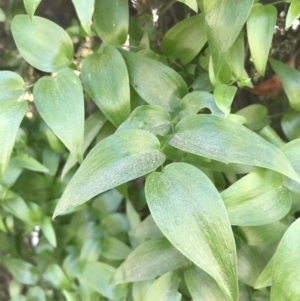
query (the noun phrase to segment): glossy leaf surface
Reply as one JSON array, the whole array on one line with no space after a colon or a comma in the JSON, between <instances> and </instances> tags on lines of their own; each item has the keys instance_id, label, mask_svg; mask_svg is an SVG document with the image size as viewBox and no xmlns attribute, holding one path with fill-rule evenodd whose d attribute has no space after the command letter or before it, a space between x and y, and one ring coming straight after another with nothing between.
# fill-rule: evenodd
<instances>
[{"instance_id":1,"label":"glossy leaf surface","mask_svg":"<svg viewBox=\"0 0 300 301\"><path fill-rule=\"evenodd\" d=\"M147 177L145 189L146 198L152 215L155 221L163 233L174 246L189 259L208 273L216 280L228 300L237 300L237 279L236 264L235 245L230 225L223 202L218 192L207 177L200 170L193 166L185 163L173 163L164 168L162 173L153 173Z\"/></svg>"}]
</instances>

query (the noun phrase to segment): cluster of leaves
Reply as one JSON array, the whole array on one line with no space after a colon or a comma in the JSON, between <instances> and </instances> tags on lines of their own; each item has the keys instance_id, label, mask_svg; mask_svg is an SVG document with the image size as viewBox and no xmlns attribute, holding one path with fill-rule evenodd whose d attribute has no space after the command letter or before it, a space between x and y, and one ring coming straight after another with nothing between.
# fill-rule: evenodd
<instances>
[{"instance_id":1,"label":"cluster of leaves","mask_svg":"<svg viewBox=\"0 0 300 301\"><path fill-rule=\"evenodd\" d=\"M11 32L21 56L34 68L50 74L42 77L35 83L25 83L21 76L11 71L0 71L0 231L1 265L13 276L8 285L12 301L78 300L88 301L107 300L142 301L189 300L266 301L300 300L300 220L295 220L295 213L300 210L300 72L278 61L270 59L270 64L281 81L290 104L290 112L283 116L281 124L288 141L283 141L271 127L267 108L260 104L248 106L237 112L230 111L238 87L253 87L244 67L245 31L254 64L259 74L264 75L270 50L277 13L275 6L257 3L253 0L182 0L194 14L171 27L161 41L162 53L151 48L150 34L145 26L139 39L131 38L128 0L72 0L86 37L98 35L103 42L100 47L75 64L73 42L68 33L52 21L33 15L41 0L23 0L27 14L16 15L11 24ZM286 27L290 26L300 12L299 1L291 1L286 20ZM93 101L99 109L85 119L85 104ZM32 114L32 100L39 115ZM27 100L33 87L33 99Z\"/></svg>"}]
</instances>

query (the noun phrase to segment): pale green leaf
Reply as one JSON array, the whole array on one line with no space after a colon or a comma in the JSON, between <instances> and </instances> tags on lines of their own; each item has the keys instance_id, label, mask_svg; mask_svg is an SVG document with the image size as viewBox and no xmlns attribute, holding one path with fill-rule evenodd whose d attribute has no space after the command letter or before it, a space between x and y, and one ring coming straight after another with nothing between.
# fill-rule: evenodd
<instances>
[{"instance_id":1,"label":"pale green leaf","mask_svg":"<svg viewBox=\"0 0 300 301\"><path fill-rule=\"evenodd\" d=\"M150 279L152 280L148 280L135 282L132 284L132 295L133 301L139 301L143 300L144 297L154 281L154 279Z\"/></svg>"},{"instance_id":2,"label":"pale green leaf","mask_svg":"<svg viewBox=\"0 0 300 301\"><path fill-rule=\"evenodd\" d=\"M78 17L83 28L86 32L88 35L92 35L91 26L91 22L94 10L94 8L95 0L72 0L74 6Z\"/></svg>"},{"instance_id":3,"label":"pale green leaf","mask_svg":"<svg viewBox=\"0 0 300 301\"><path fill-rule=\"evenodd\" d=\"M259 3L254 5L248 18L247 23L247 29L249 46L254 65L259 74L264 75L265 71L274 31L275 26L277 18L277 9L272 5L263 5Z\"/></svg>"},{"instance_id":4,"label":"pale green leaf","mask_svg":"<svg viewBox=\"0 0 300 301\"><path fill-rule=\"evenodd\" d=\"M198 14L198 15L185 19L174 26L166 33L162 41L162 48L164 53L168 56L173 59L179 59L184 66L194 59L204 46L207 42L207 38L205 32L205 23L204 14Z\"/></svg>"},{"instance_id":5,"label":"pale green leaf","mask_svg":"<svg viewBox=\"0 0 300 301\"><path fill-rule=\"evenodd\" d=\"M61 266L55 263L52 263L48 265L46 269L43 273L43 277L44 281L48 282L49 284L55 288L60 290L64 289L68 289L67 290L71 288L71 284L65 273L62 269Z\"/></svg>"},{"instance_id":6,"label":"pale green leaf","mask_svg":"<svg viewBox=\"0 0 300 301\"><path fill-rule=\"evenodd\" d=\"M126 258L130 253L132 251L130 247L125 244L121 241L113 237L106 236L101 239L101 251L103 256L108 259L113 260L122 260Z\"/></svg>"},{"instance_id":7,"label":"pale green leaf","mask_svg":"<svg viewBox=\"0 0 300 301\"><path fill-rule=\"evenodd\" d=\"M141 176L154 170L164 162L165 158L164 154L159 151L160 147L160 143L154 135L148 132L141 130L129 130L119 132L103 140L94 147L88 155L67 186L54 212L54 217L71 208L79 205L87 201L98 194Z\"/></svg>"},{"instance_id":8,"label":"pale green leaf","mask_svg":"<svg viewBox=\"0 0 300 301\"><path fill-rule=\"evenodd\" d=\"M221 193L230 221L232 225L247 226L257 226L271 223L279 220L285 216L290 210L292 203L292 194L283 185L284 176L269 170L259 169L243 177Z\"/></svg>"},{"instance_id":9,"label":"pale green leaf","mask_svg":"<svg viewBox=\"0 0 300 301\"><path fill-rule=\"evenodd\" d=\"M116 0L112 1L102 0L95 0L94 17L94 22L96 31L99 36L106 44L115 45L120 45L124 44L127 38L128 29L129 23L129 15L128 0Z\"/></svg>"},{"instance_id":10,"label":"pale green leaf","mask_svg":"<svg viewBox=\"0 0 300 301\"><path fill-rule=\"evenodd\" d=\"M0 22L4 22L6 20L6 16L2 8L0 8Z\"/></svg>"},{"instance_id":11,"label":"pale green leaf","mask_svg":"<svg viewBox=\"0 0 300 301\"><path fill-rule=\"evenodd\" d=\"M34 67L45 72L50 72L57 71L68 66L72 60L74 50L72 41L68 34L59 26L51 21L34 15L31 21L28 15L16 15L13 20L11 29L14 39L19 51L26 61Z\"/></svg>"},{"instance_id":12,"label":"pale green leaf","mask_svg":"<svg viewBox=\"0 0 300 301\"><path fill-rule=\"evenodd\" d=\"M29 288L26 296L27 300L28 301L46 301L46 296L44 291L41 287L37 286L34 286Z\"/></svg>"},{"instance_id":13,"label":"pale green leaf","mask_svg":"<svg viewBox=\"0 0 300 301\"><path fill-rule=\"evenodd\" d=\"M206 14L205 18L206 22L206 31L211 53L213 61L213 70L217 76L225 60L228 51L235 41L243 27L251 10L254 0L246 0L242 1L238 0L226 0L212 1L210 0L206 2L212 2L209 6L205 2L205 8Z\"/></svg>"},{"instance_id":14,"label":"pale green leaf","mask_svg":"<svg viewBox=\"0 0 300 301\"><path fill-rule=\"evenodd\" d=\"M56 247L57 245L56 235L54 230L52 222L50 217L45 217L40 224L41 229L46 237L53 247Z\"/></svg>"},{"instance_id":15,"label":"pale green leaf","mask_svg":"<svg viewBox=\"0 0 300 301\"><path fill-rule=\"evenodd\" d=\"M299 272L300 266L300 219L297 219L288 229L285 233L279 244L273 259L272 279L271 294L271 301L280 301L285 300L290 301L299 300L300 292L300 276Z\"/></svg>"},{"instance_id":16,"label":"pale green leaf","mask_svg":"<svg viewBox=\"0 0 300 301\"><path fill-rule=\"evenodd\" d=\"M23 0L26 11L30 18L31 20L33 16L34 15L36 10L38 6L42 0Z\"/></svg>"},{"instance_id":17,"label":"pale green leaf","mask_svg":"<svg viewBox=\"0 0 300 301\"><path fill-rule=\"evenodd\" d=\"M122 51L122 54L125 60L128 70L131 85L142 98L149 104L161 106L170 112L179 110L180 101L188 92L187 85L179 74L169 67L159 62L152 59L146 58L130 52Z\"/></svg>"},{"instance_id":18,"label":"pale green leaf","mask_svg":"<svg viewBox=\"0 0 300 301\"><path fill-rule=\"evenodd\" d=\"M188 259L183 256L165 237L149 240L136 247L116 271L114 278L115 282L120 283L129 282L133 282L155 278L189 263Z\"/></svg>"},{"instance_id":19,"label":"pale green leaf","mask_svg":"<svg viewBox=\"0 0 300 301\"><path fill-rule=\"evenodd\" d=\"M275 72L278 76L281 82L286 93L291 106L294 110L299 111L300 111L300 71L293 68L279 61L272 59L268 60L270 61L271 66Z\"/></svg>"},{"instance_id":20,"label":"pale green leaf","mask_svg":"<svg viewBox=\"0 0 300 301\"><path fill-rule=\"evenodd\" d=\"M288 11L285 22L285 29L288 29L299 15L300 15L300 2L297 0L293 0L290 5Z\"/></svg>"},{"instance_id":21,"label":"pale green leaf","mask_svg":"<svg viewBox=\"0 0 300 301\"><path fill-rule=\"evenodd\" d=\"M226 116L230 113L231 109L231 105L237 90L238 89L234 86L230 86L223 84L219 85L218 84L214 90L214 96L215 102L218 107Z\"/></svg>"},{"instance_id":22,"label":"pale green leaf","mask_svg":"<svg viewBox=\"0 0 300 301\"><path fill-rule=\"evenodd\" d=\"M84 87L95 103L112 123L117 127L130 115L130 98L129 79L126 65L121 55L117 49L111 46L106 46L101 53L95 53L85 58L82 67L82 78Z\"/></svg>"},{"instance_id":23,"label":"pale green leaf","mask_svg":"<svg viewBox=\"0 0 300 301\"><path fill-rule=\"evenodd\" d=\"M45 76L43 77L35 84L33 92L35 106L43 119L58 137L67 147L78 161L82 163L83 153L84 118L84 97L81 82L73 71L69 69L63 69L55 77Z\"/></svg>"},{"instance_id":24,"label":"pale green leaf","mask_svg":"<svg viewBox=\"0 0 300 301\"><path fill-rule=\"evenodd\" d=\"M146 180L145 191L147 201L154 220L164 234L175 247L189 259L209 274L215 279L228 300L232 301L237 299L237 287L236 254L235 245L231 228L224 204L218 192L205 174L195 167L185 163L173 163L164 168L162 173L155 172L149 175Z\"/></svg>"},{"instance_id":25,"label":"pale green leaf","mask_svg":"<svg viewBox=\"0 0 300 301\"><path fill-rule=\"evenodd\" d=\"M22 153L18 153L16 159L17 164L22 168L38 172L47 173L49 172L49 169L45 166L39 162L34 158L29 156L29 155Z\"/></svg>"},{"instance_id":26,"label":"pale green leaf","mask_svg":"<svg viewBox=\"0 0 300 301\"><path fill-rule=\"evenodd\" d=\"M193 115L185 118L178 123L175 130L175 135L170 139L169 143L173 146L181 150L223 162L227 164L232 163L251 165L267 168L281 173L299 182L300 181L298 176L285 156L279 149L258 135L241 125L223 118L211 115Z\"/></svg>"},{"instance_id":27,"label":"pale green leaf","mask_svg":"<svg viewBox=\"0 0 300 301\"><path fill-rule=\"evenodd\" d=\"M19 127L24 116L27 110L27 102L23 101L19 102L15 100L8 100L4 101L0 101L0 139L1 143L0 152L0 182L8 165L9 161L14 144Z\"/></svg>"},{"instance_id":28,"label":"pale green leaf","mask_svg":"<svg viewBox=\"0 0 300 301\"><path fill-rule=\"evenodd\" d=\"M263 270L260 274L255 283L254 286L255 289L259 289L264 287L271 286L272 284L272 271L273 267L274 257L272 257L272 258L267 264Z\"/></svg>"},{"instance_id":29,"label":"pale green leaf","mask_svg":"<svg viewBox=\"0 0 300 301\"><path fill-rule=\"evenodd\" d=\"M25 83L21 76L16 73L9 71L0 71L0 88L1 86L0 95L0 101L5 100L17 100L21 97L25 90Z\"/></svg>"},{"instance_id":30,"label":"pale green leaf","mask_svg":"<svg viewBox=\"0 0 300 301\"><path fill-rule=\"evenodd\" d=\"M178 0L176 1L181 2L183 3L189 7L194 11L197 13L198 11L198 7L197 0Z\"/></svg>"}]
</instances>

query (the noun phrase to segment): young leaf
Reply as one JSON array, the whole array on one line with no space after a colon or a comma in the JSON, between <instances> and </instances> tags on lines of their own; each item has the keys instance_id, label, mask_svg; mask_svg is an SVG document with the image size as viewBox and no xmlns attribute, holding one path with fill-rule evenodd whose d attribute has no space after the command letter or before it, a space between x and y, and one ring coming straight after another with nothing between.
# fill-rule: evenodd
<instances>
[{"instance_id":1,"label":"young leaf","mask_svg":"<svg viewBox=\"0 0 300 301\"><path fill-rule=\"evenodd\" d=\"M279 149L258 135L252 132L240 124L227 120L227 119L211 115L194 115L185 118L178 123L175 130L175 135L170 139L169 144L181 150L223 162L227 164L234 163L250 165L262 167L277 171L299 182L300 181L298 176L285 156Z\"/></svg>"},{"instance_id":2,"label":"young leaf","mask_svg":"<svg viewBox=\"0 0 300 301\"><path fill-rule=\"evenodd\" d=\"M168 112L163 108L159 106L149 105L144 105L138 107L134 109L130 115L119 127L117 131L121 131L131 129L140 129L148 131L156 135L161 135L163 136L168 134L171 128L171 118Z\"/></svg>"},{"instance_id":3,"label":"young leaf","mask_svg":"<svg viewBox=\"0 0 300 301\"><path fill-rule=\"evenodd\" d=\"M164 168L162 173L157 172L150 174L147 178L145 188L145 192L148 205L154 220L164 234L175 247L189 259L209 274L215 279L228 300L232 301L237 299L237 288L236 254L235 245L231 228L224 204L217 190L206 176L200 170L193 166L185 163L173 163Z\"/></svg>"},{"instance_id":4,"label":"young leaf","mask_svg":"<svg viewBox=\"0 0 300 301\"><path fill-rule=\"evenodd\" d=\"M116 271L114 278L115 283L133 282L150 279L163 275L163 274L174 270L189 263L188 259L183 256L165 237L148 240L140 245L135 249L131 253Z\"/></svg>"},{"instance_id":5,"label":"young leaf","mask_svg":"<svg viewBox=\"0 0 300 301\"><path fill-rule=\"evenodd\" d=\"M178 0L176 1L181 2L183 3L189 7L197 13L198 11L198 7L197 0Z\"/></svg>"},{"instance_id":6,"label":"young leaf","mask_svg":"<svg viewBox=\"0 0 300 301\"><path fill-rule=\"evenodd\" d=\"M163 275L154 282L147 292L143 300L144 301L154 301L152 300L159 301L180 301L181 299L181 295L178 291L178 287L180 279L179 278L175 273L171 272Z\"/></svg>"},{"instance_id":7,"label":"young leaf","mask_svg":"<svg viewBox=\"0 0 300 301\"><path fill-rule=\"evenodd\" d=\"M285 29L287 30L292 24L299 15L300 13L300 2L297 0L292 0L290 5L288 11L285 22Z\"/></svg>"},{"instance_id":8,"label":"young leaf","mask_svg":"<svg viewBox=\"0 0 300 301\"><path fill-rule=\"evenodd\" d=\"M128 29L129 23L129 15L128 0L116 0L112 1L102 0L96 0L95 3L94 18L94 22L97 33L104 43L112 45L120 45L124 44L127 38Z\"/></svg>"},{"instance_id":9,"label":"young leaf","mask_svg":"<svg viewBox=\"0 0 300 301\"><path fill-rule=\"evenodd\" d=\"M205 3L205 8L206 14L205 18L206 24L206 31L213 62L213 69L216 76L217 76L225 60L226 54L229 49L233 44L238 36L251 10L254 0L247 0L243 1L237 0L219 0L209 4L210 8L207 8L207 3Z\"/></svg>"},{"instance_id":10,"label":"young leaf","mask_svg":"<svg viewBox=\"0 0 300 301\"><path fill-rule=\"evenodd\" d=\"M0 139L1 143L0 152L0 181L1 181L9 161L14 144L17 133L21 122L27 110L27 102L23 101L19 102L15 100L8 100L4 101L0 101Z\"/></svg>"},{"instance_id":11,"label":"young leaf","mask_svg":"<svg viewBox=\"0 0 300 301\"><path fill-rule=\"evenodd\" d=\"M27 13L31 20L32 20L34 14L37 8L41 1L42 0L24 0L24 5Z\"/></svg>"},{"instance_id":12,"label":"young leaf","mask_svg":"<svg viewBox=\"0 0 300 301\"><path fill-rule=\"evenodd\" d=\"M251 55L253 59L253 62L259 74L264 75L270 49L277 17L277 9L272 5L263 5L259 3L254 5L247 21L247 27L248 39Z\"/></svg>"},{"instance_id":13,"label":"young leaf","mask_svg":"<svg viewBox=\"0 0 300 301\"><path fill-rule=\"evenodd\" d=\"M0 71L0 88L1 86L0 95L0 101L5 100L13 100L13 99L17 100L24 93L25 89L25 83L21 76L16 73L9 71Z\"/></svg>"},{"instance_id":14,"label":"young leaf","mask_svg":"<svg viewBox=\"0 0 300 301\"><path fill-rule=\"evenodd\" d=\"M230 86L223 84L219 85L218 84L214 90L214 94L215 102L218 107L226 116L230 113L231 107L232 102L237 90L238 89L234 86Z\"/></svg>"},{"instance_id":15,"label":"young leaf","mask_svg":"<svg viewBox=\"0 0 300 301\"><path fill-rule=\"evenodd\" d=\"M269 170L259 169L242 178L221 193L230 221L232 225L247 226L257 226L271 223L279 220L285 216L290 210L292 203L292 194L283 185L283 181L284 177L282 175Z\"/></svg>"},{"instance_id":16,"label":"young leaf","mask_svg":"<svg viewBox=\"0 0 300 301\"><path fill-rule=\"evenodd\" d=\"M162 48L164 53L168 56L173 59L180 59L182 64L185 65L192 61L201 50L206 43L207 39L205 32L205 23L204 14L198 14L198 15L185 19L174 26L166 33L162 41Z\"/></svg>"},{"instance_id":17,"label":"young leaf","mask_svg":"<svg viewBox=\"0 0 300 301\"><path fill-rule=\"evenodd\" d=\"M86 32L88 35L92 35L91 26L91 22L94 10L95 0L72 0L74 6L78 17L83 28Z\"/></svg>"},{"instance_id":18,"label":"young leaf","mask_svg":"<svg viewBox=\"0 0 300 301\"><path fill-rule=\"evenodd\" d=\"M84 115L84 98L80 80L72 70L68 69L63 69L54 77L47 76L43 77L35 84L33 92L34 98L34 102L38 111L43 119L58 137L72 153L78 162L82 162L83 156Z\"/></svg>"},{"instance_id":19,"label":"young leaf","mask_svg":"<svg viewBox=\"0 0 300 301\"><path fill-rule=\"evenodd\" d=\"M95 103L112 123L117 127L130 115L130 99L129 78L125 62L117 49L111 46L105 46L102 53L96 53L88 56L85 59L82 66L82 80L85 88Z\"/></svg>"},{"instance_id":20,"label":"young leaf","mask_svg":"<svg viewBox=\"0 0 300 301\"><path fill-rule=\"evenodd\" d=\"M279 244L273 259L272 279L271 294L271 301L292 300L298 300L300 295L300 288L299 284L300 280L300 276L299 272L300 266L300 255L299 251L300 247L300 219L297 219L288 229L285 233Z\"/></svg>"},{"instance_id":21,"label":"young leaf","mask_svg":"<svg viewBox=\"0 0 300 301\"><path fill-rule=\"evenodd\" d=\"M131 85L136 91L147 103L160 106L170 112L179 110L179 105L181 100L188 92L187 85L179 74L169 67L155 60L143 57L127 51L122 51L122 54L125 60L128 70Z\"/></svg>"},{"instance_id":22,"label":"young leaf","mask_svg":"<svg viewBox=\"0 0 300 301\"><path fill-rule=\"evenodd\" d=\"M26 61L34 67L45 72L50 72L57 71L66 67L71 63L73 55L73 44L71 39L67 33L59 26L51 21L37 16L33 16L31 21L29 16L25 15L16 15L13 20L11 30L18 49Z\"/></svg>"},{"instance_id":23,"label":"young leaf","mask_svg":"<svg viewBox=\"0 0 300 301\"><path fill-rule=\"evenodd\" d=\"M159 151L160 147L160 143L154 135L148 132L141 130L127 130L115 134L104 139L93 148L69 183L57 205L54 213L54 217L73 207L77 206L87 201L98 194L136 178L146 174L154 170L164 162L165 158L164 154Z\"/></svg>"}]
</instances>

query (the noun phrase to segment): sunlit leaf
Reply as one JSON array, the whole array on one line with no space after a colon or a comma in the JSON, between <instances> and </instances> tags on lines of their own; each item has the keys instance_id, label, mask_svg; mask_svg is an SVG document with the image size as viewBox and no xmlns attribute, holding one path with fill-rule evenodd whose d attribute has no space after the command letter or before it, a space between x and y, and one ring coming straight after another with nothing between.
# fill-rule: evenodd
<instances>
[{"instance_id":1,"label":"sunlit leaf","mask_svg":"<svg viewBox=\"0 0 300 301\"><path fill-rule=\"evenodd\" d=\"M18 100L20 96L24 93L25 87L25 83L21 76L16 73L9 71L0 71L0 88L1 86L0 95L0 101L5 100Z\"/></svg>"},{"instance_id":2,"label":"sunlit leaf","mask_svg":"<svg viewBox=\"0 0 300 301\"><path fill-rule=\"evenodd\" d=\"M288 11L285 21L285 29L288 29L299 15L300 15L300 2L297 0L292 0L290 5Z\"/></svg>"},{"instance_id":3,"label":"sunlit leaf","mask_svg":"<svg viewBox=\"0 0 300 301\"><path fill-rule=\"evenodd\" d=\"M42 0L24 0L24 5L27 13L29 16L31 20L38 6Z\"/></svg>"}]
</instances>

